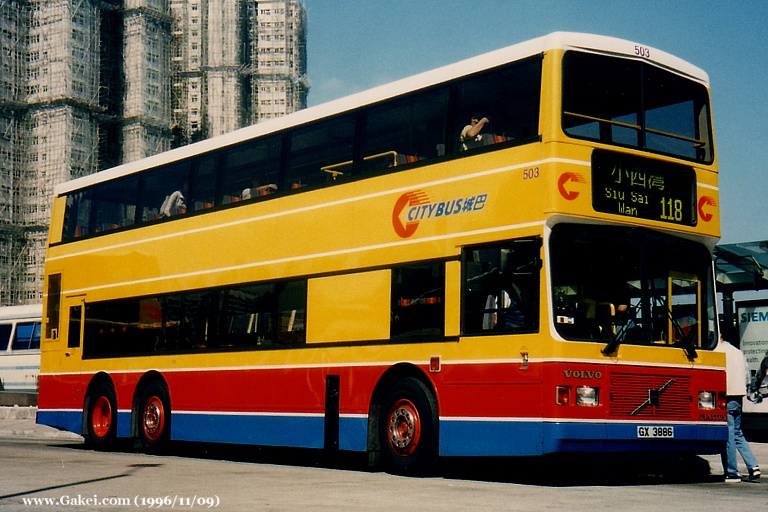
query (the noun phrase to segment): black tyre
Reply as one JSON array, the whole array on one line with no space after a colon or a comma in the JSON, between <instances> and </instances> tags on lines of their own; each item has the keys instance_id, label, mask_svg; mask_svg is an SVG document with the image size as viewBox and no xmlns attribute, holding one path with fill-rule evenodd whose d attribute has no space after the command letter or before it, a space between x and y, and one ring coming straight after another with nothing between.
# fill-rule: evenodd
<instances>
[{"instance_id":1,"label":"black tyre","mask_svg":"<svg viewBox=\"0 0 768 512\"><path fill-rule=\"evenodd\" d=\"M116 438L117 418L117 403L115 390L111 383L103 381L95 385L86 401L86 425L85 442L88 447L100 450L106 450L112 447Z\"/></svg>"},{"instance_id":2,"label":"black tyre","mask_svg":"<svg viewBox=\"0 0 768 512\"><path fill-rule=\"evenodd\" d=\"M170 396L164 383L157 381L153 381L142 391L139 402L139 408L137 412L137 429L140 442L145 451L153 453L160 452L166 448L170 439L171 413Z\"/></svg>"},{"instance_id":3,"label":"black tyre","mask_svg":"<svg viewBox=\"0 0 768 512\"><path fill-rule=\"evenodd\" d=\"M379 432L383 461L387 470L399 474L423 474L434 461L438 452L438 414L436 401L431 391L423 382L415 378L405 378L395 383L388 392L381 410Z\"/></svg>"}]
</instances>

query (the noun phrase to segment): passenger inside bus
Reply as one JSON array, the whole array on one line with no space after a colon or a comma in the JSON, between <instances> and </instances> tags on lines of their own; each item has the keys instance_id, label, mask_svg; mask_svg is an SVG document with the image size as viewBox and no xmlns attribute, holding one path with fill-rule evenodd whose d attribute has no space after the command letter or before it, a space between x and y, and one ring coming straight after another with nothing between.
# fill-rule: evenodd
<instances>
[{"instance_id":1,"label":"passenger inside bus","mask_svg":"<svg viewBox=\"0 0 768 512\"><path fill-rule=\"evenodd\" d=\"M470 248L466 254L465 270L467 277L464 291L467 304L464 320L465 331L481 333L522 332L535 330L537 326L534 299L538 290L536 255L539 242L530 240L519 240L500 244Z\"/></svg>"},{"instance_id":2,"label":"passenger inside bus","mask_svg":"<svg viewBox=\"0 0 768 512\"><path fill-rule=\"evenodd\" d=\"M470 124L465 126L462 130L460 136L460 147L461 151L465 151L476 148L491 145L510 140L510 137L493 133L482 133L483 129L490 128L490 122L488 118L478 114L473 114L470 120Z\"/></svg>"},{"instance_id":3,"label":"passenger inside bus","mask_svg":"<svg viewBox=\"0 0 768 512\"><path fill-rule=\"evenodd\" d=\"M180 190L177 190L166 197L160 208L160 212L163 217L169 217L180 214L186 213L185 198Z\"/></svg>"},{"instance_id":4,"label":"passenger inside bus","mask_svg":"<svg viewBox=\"0 0 768 512\"><path fill-rule=\"evenodd\" d=\"M518 286L511 282L508 283L511 293L504 289L499 290L498 294L489 294L486 299L485 312L483 316L483 331L492 330L501 331L521 329L525 327L525 316L522 305L522 292Z\"/></svg>"},{"instance_id":5,"label":"passenger inside bus","mask_svg":"<svg viewBox=\"0 0 768 512\"><path fill-rule=\"evenodd\" d=\"M476 113L471 116L470 123L463 128L460 135L461 149L464 151L484 146L482 130L490 122L488 118Z\"/></svg>"},{"instance_id":6,"label":"passenger inside bus","mask_svg":"<svg viewBox=\"0 0 768 512\"><path fill-rule=\"evenodd\" d=\"M256 197L265 196L271 194L279 189L276 184L272 183L264 185L259 185L259 179L255 177L252 181L252 187L243 189L241 196L242 196L242 200L247 200Z\"/></svg>"}]
</instances>

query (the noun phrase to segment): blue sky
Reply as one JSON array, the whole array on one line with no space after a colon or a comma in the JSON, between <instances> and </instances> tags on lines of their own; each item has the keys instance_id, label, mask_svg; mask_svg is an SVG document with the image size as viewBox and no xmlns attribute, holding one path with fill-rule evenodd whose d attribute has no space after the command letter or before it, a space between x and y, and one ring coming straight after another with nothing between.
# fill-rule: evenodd
<instances>
[{"instance_id":1,"label":"blue sky","mask_svg":"<svg viewBox=\"0 0 768 512\"><path fill-rule=\"evenodd\" d=\"M760 151L768 142L768 0L717 1L713 0L616 0L612 1L580 0L304 0L308 13L308 72L312 87L308 98L311 106L444 65L556 31L586 32L622 38L669 52L705 70L711 81L714 124L720 171L720 195L722 210L722 243L768 239L768 151Z\"/></svg>"}]
</instances>

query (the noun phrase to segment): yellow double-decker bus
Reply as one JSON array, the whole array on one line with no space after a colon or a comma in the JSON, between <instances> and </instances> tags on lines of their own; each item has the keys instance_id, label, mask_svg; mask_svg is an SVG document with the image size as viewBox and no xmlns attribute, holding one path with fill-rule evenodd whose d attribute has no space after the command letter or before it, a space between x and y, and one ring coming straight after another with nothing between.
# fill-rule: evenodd
<instances>
[{"instance_id":1,"label":"yellow double-decker bus","mask_svg":"<svg viewBox=\"0 0 768 512\"><path fill-rule=\"evenodd\" d=\"M584 34L556 33L65 184L56 192L47 261L38 422L82 434L91 446L105 449L117 438L137 438L147 450L158 450L171 440L300 447L365 452L393 472L418 472L438 456L523 456L557 452L644 451L718 453L727 436L723 355L714 353L717 328L711 252L719 236L718 185L707 74L660 50L617 39Z\"/></svg>"}]
</instances>

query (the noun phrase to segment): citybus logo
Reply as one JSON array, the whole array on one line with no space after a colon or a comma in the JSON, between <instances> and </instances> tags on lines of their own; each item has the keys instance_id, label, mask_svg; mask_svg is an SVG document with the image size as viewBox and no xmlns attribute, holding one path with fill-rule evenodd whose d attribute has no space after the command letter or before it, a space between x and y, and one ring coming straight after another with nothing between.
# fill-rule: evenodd
<instances>
[{"instance_id":1,"label":"citybus logo","mask_svg":"<svg viewBox=\"0 0 768 512\"><path fill-rule=\"evenodd\" d=\"M706 195L701 197L698 203L698 211L699 215L704 222L709 222L712 218L713 214L704 210L706 206L716 207L718 202L712 197Z\"/></svg>"},{"instance_id":2,"label":"citybus logo","mask_svg":"<svg viewBox=\"0 0 768 512\"><path fill-rule=\"evenodd\" d=\"M566 185L570 183L581 184L585 184L586 180L581 174L572 172L564 172L558 180L558 190L562 197L569 201L575 200L579 196L580 192L577 190L573 190L570 186L566 187Z\"/></svg>"},{"instance_id":3,"label":"citybus logo","mask_svg":"<svg viewBox=\"0 0 768 512\"><path fill-rule=\"evenodd\" d=\"M404 193L396 202L392 214L392 221L395 232L402 238L408 238L414 234L419 225L419 221L410 219L408 215L408 222L402 223L401 215L406 207L417 208L421 205L429 204L429 197L422 191L418 190L416 191Z\"/></svg>"},{"instance_id":4,"label":"citybus logo","mask_svg":"<svg viewBox=\"0 0 768 512\"><path fill-rule=\"evenodd\" d=\"M481 210L485 207L488 195L482 194L452 199L446 201L432 202L428 195L420 190L403 193L396 201L392 211L392 224L396 234L402 238L411 237L419 227L421 221L453 215L458 215Z\"/></svg>"}]
</instances>

